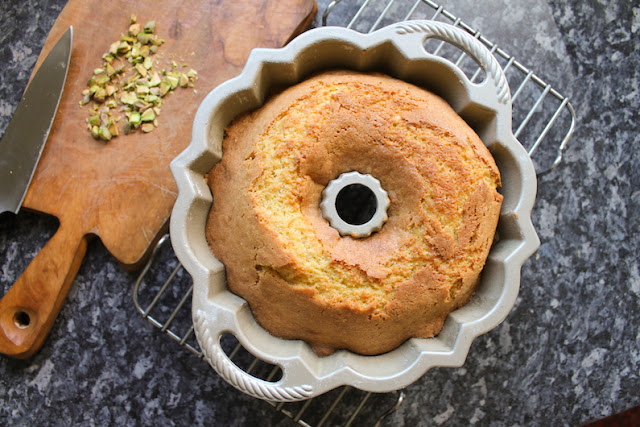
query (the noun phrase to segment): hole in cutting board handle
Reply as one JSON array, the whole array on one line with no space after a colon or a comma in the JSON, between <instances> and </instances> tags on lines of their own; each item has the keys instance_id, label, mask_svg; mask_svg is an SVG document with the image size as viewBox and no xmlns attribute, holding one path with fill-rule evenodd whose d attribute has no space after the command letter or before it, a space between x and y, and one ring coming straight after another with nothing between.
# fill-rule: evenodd
<instances>
[{"instance_id":1,"label":"hole in cutting board handle","mask_svg":"<svg viewBox=\"0 0 640 427\"><path fill-rule=\"evenodd\" d=\"M31 324L31 318L29 314L23 311L17 311L14 315L13 319L14 321L15 326L19 328L20 329L27 329Z\"/></svg>"}]
</instances>

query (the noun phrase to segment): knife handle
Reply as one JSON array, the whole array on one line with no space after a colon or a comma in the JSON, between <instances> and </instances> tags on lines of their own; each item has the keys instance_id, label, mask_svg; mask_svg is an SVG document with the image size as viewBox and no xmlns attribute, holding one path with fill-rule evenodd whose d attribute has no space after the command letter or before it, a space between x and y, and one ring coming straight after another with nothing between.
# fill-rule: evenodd
<instances>
[{"instance_id":1,"label":"knife handle","mask_svg":"<svg viewBox=\"0 0 640 427\"><path fill-rule=\"evenodd\" d=\"M62 223L54 235L40 251L13 285L0 301L0 353L17 358L27 358L33 355L42 345L49 333L66 297L86 252L87 244L87 235L81 235L71 226L66 226Z\"/></svg>"}]
</instances>

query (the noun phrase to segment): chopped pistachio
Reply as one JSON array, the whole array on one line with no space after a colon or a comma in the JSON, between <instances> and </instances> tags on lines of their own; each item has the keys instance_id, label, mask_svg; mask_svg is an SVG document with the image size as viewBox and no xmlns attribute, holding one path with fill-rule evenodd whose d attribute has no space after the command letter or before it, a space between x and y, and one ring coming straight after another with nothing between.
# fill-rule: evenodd
<instances>
[{"instance_id":1,"label":"chopped pistachio","mask_svg":"<svg viewBox=\"0 0 640 427\"><path fill-rule=\"evenodd\" d=\"M161 80L159 74L156 72L155 72L151 75L151 79L149 81L149 86L152 87L158 86L161 82Z\"/></svg>"},{"instance_id":2,"label":"chopped pistachio","mask_svg":"<svg viewBox=\"0 0 640 427\"><path fill-rule=\"evenodd\" d=\"M140 49L140 56L143 56L141 57L146 58L150 56L150 50L149 46L145 45L143 45Z\"/></svg>"},{"instance_id":3,"label":"chopped pistachio","mask_svg":"<svg viewBox=\"0 0 640 427\"><path fill-rule=\"evenodd\" d=\"M104 101L106 97L106 91L104 88L100 88L93 96L94 100L95 100L98 102L104 102Z\"/></svg>"},{"instance_id":4,"label":"chopped pistachio","mask_svg":"<svg viewBox=\"0 0 640 427\"><path fill-rule=\"evenodd\" d=\"M118 54L119 48L121 43L117 41L110 45L109 52L109 54L116 55Z\"/></svg>"},{"instance_id":5,"label":"chopped pistachio","mask_svg":"<svg viewBox=\"0 0 640 427\"><path fill-rule=\"evenodd\" d=\"M142 121L145 122L153 121L154 120L156 116L155 113L152 108L150 108L148 109L142 113L141 118Z\"/></svg>"},{"instance_id":6,"label":"chopped pistachio","mask_svg":"<svg viewBox=\"0 0 640 427\"><path fill-rule=\"evenodd\" d=\"M147 70L142 64L137 64L135 67L136 71L143 77L146 77L148 71Z\"/></svg>"},{"instance_id":7,"label":"chopped pistachio","mask_svg":"<svg viewBox=\"0 0 640 427\"><path fill-rule=\"evenodd\" d=\"M127 121L126 121L123 126L123 131L125 135L129 134L132 130L132 128L131 124Z\"/></svg>"},{"instance_id":8,"label":"chopped pistachio","mask_svg":"<svg viewBox=\"0 0 640 427\"><path fill-rule=\"evenodd\" d=\"M100 124L100 119L99 115L94 115L89 118L89 124L92 126L99 126Z\"/></svg>"},{"instance_id":9,"label":"chopped pistachio","mask_svg":"<svg viewBox=\"0 0 640 427\"><path fill-rule=\"evenodd\" d=\"M141 130L145 133L148 133L152 131L153 131L154 127L153 123L145 123L141 126Z\"/></svg>"},{"instance_id":10,"label":"chopped pistachio","mask_svg":"<svg viewBox=\"0 0 640 427\"><path fill-rule=\"evenodd\" d=\"M158 49L158 46L156 45L154 45L149 48L149 49L152 54L153 54L157 53Z\"/></svg>"},{"instance_id":11,"label":"chopped pistachio","mask_svg":"<svg viewBox=\"0 0 640 427\"><path fill-rule=\"evenodd\" d=\"M146 57L143 63L144 68L147 70L151 69L152 65L153 65L151 59L152 58Z\"/></svg>"},{"instance_id":12,"label":"chopped pistachio","mask_svg":"<svg viewBox=\"0 0 640 427\"><path fill-rule=\"evenodd\" d=\"M120 42L117 48L117 53L124 53L129 52L130 48L131 48L129 44L124 41Z\"/></svg>"},{"instance_id":13,"label":"chopped pistachio","mask_svg":"<svg viewBox=\"0 0 640 427\"><path fill-rule=\"evenodd\" d=\"M159 97L155 95L151 94L150 94L145 97L145 102L149 103L154 104L159 100Z\"/></svg>"},{"instance_id":14,"label":"chopped pistachio","mask_svg":"<svg viewBox=\"0 0 640 427\"><path fill-rule=\"evenodd\" d=\"M136 40L134 37L128 35L124 35L120 37L123 42L132 43Z\"/></svg>"},{"instance_id":15,"label":"chopped pistachio","mask_svg":"<svg viewBox=\"0 0 640 427\"><path fill-rule=\"evenodd\" d=\"M97 80L97 84L100 86L105 86L110 80L109 76L105 76L107 75L101 77Z\"/></svg>"},{"instance_id":16,"label":"chopped pistachio","mask_svg":"<svg viewBox=\"0 0 640 427\"><path fill-rule=\"evenodd\" d=\"M100 138L106 141L108 141L112 139L112 136L108 129L105 127L100 127L98 132Z\"/></svg>"},{"instance_id":17,"label":"chopped pistachio","mask_svg":"<svg viewBox=\"0 0 640 427\"><path fill-rule=\"evenodd\" d=\"M136 128L140 125L141 121L141 114L138 112L132 112L129 117L128 122L132 127Z\"/></svg>"},{"instance_id":18,"label":"chopped pistachio","mask_svg":"<svg viewBox=\"0 0 640 427\"><path fill-rule=\"evenodd\" d=\"M148 34L151 34L155 32L155 28L156 24L155 21L148 21L144 26L144 32Z\"/></svg>"},{"instance_id":19,"label":"chopped pistachio","mask_svg":"<svg viewBox=\"0 0 640 427\"><path fill-rule=\"evenodd\" d=\"M115 70L111 64L109 63L107 63L105 68L108 76L113 76L111 75L115 74Z\"/></svg>"},{"instance_id":20,"label":"chopped pistachio","mask_svg":"<svg viewBox=\"0 0 640 427\"><path fill-rule=\"evenodd\" d=\"M125 93L121 95L120 100L123 104L132 105L137 101L137 96L132 92L125 92Z\"/></svg>"},{"instance_id":21,"label":"chopped pistachio","mask_svg":"<svg viewBox=\"0 0 640 427\"><path fill-rule=\"evenodd\" d=\"M110 108L116 108L117 106L117 104L115 100L114 99L110 99L105 102L105 105Z\"/></svg>"},{"instance_id":22,"label":"chopped pistachio","mask_svg":"<svg viewBox=\"0 0 640 427\"><path fill-rule=\"evenodd\" d=\"M171 89L171 84L163 80L160 84L159 86L161 91L161 96L165 96Z\"/></svg>"},{"instance_id":23,"label":"chopped pistachio","mask_svg":"<svg viewBox=\"0 0 640 427\"><path fill-rule=\"evenodd\" d=\"M103 58L108 64L112 64L114 59L113 55L109 54L105 54L104 56L103 54Z\"/></svg>"},{"instance_id":24,"label":"chopped pistachio","mask_svg":"<svg viewBox=\"0 0 640 427\"><path fill-rule=\"evenodd\" d=\"M136 89L136 94L139 95L145 95L149 93L149 88L146 86L138 86Z\"/></svg>"},{"instance_id":25,"label":"chopped pistachio","mask_svg":"<svg viewBox=\"0 0 640 427\"><path fill-rule=\"evenodd\" d=\"M144 33L138 33L137 35L137 39L142 45L146 45L149 41L150 39L149 35L148 35Z\"/></svg>"},{"instance_id":26,"label":"chopped pistachio","mask_svg":"<svg viewBox=\"0 0 640 427\"><path fill-rule=\"evenodd\" d=\"M137 19L137 18L136 14L131 14L130 17L130 24L132 24L136 23Z\"/></svg>"},{"instance_id":27,"label":"chopped pistachio","mask_svg":"<svg viewBox=\"0 0 640 427\"><path fill-rule=\"evenodd\" d=\"M96 75L104 73L104 69L102 68L97 68L93 70L94 75Z\"/></svg>"},{"instance_id":28,"label":"chopped pistachio","mask_svg":"<svg viewBox=\"0 0 640 427\"><path fill-rule=\"evenodd\" d=\"M136 36L140 31L141 27L139 23L134 23L132 24L131 24L128 30L128 34L132 36Z\"/></svg>"},{"instance_id":29,"label":"chopped pistachio","mask_svg":"<svg viewBox=\"0 0 640 427\"><path fill-rule=\"evenodd\" d=\"M98 139L99 137L99 127L97 126L92 126L91 129L91 134L94 139Z\"/></svg>"},{"instance_id":30,"label":"chopped pistachio","mask_svg":"<svg viewBox=\"0 0 640 427\"><path fill-rule=\"evenodd\" d=\"M114 137L117 137L119 134L119 132L115 121L111 121L111 122L108 128L109 133Z\"/></svg>"},{"instance_id":31,"label":"chopped pistachio","mask_svg":"<svg viewBox=\"0 0 640 427\"><path fill-rule=\"evenodd\" d=\"M149 91L150 94L158 97L162 96L160 87L151 87Z\"/></svg>"},{"instance_id":32,"label":"chopped pistachio","mask_svg":"<svg viewBox=\"0 0 640 427\"><path fill-rule=\"evenodd\" d=\"M139 98L133 105L136 108L140 111L143 111L149 108L151 106Z\"/></svg>"},{"instance_id":33,"label":"chopped pistachio","mask_svg":"<svg viewBox=\"0 0 640 427\"><path fill-rule=\"evenodd\" d=\"M86 96L90 95L90 91L89 89L85 89L82 91L82 95L85 96Z\"/></svg>"},{"instance_id":34,"label":"chopped pistachio","mask_svg":"<svg viewBox=\"0 0 640 427\"><path fill-rule=\"evenodd\" d=\"M168 75L164 77L163 81L167 82L170 86L171 90L175 89L178 85L179 83L179 79L176 77L172 75Z\"/></svg>"},{"instance_id":35,"label":"chopped pistachio","mask_svg":"<svg viewBox=\"0 0 640 427\"><path fill-rule=\"evenodd\" d=\"M186 74L182 73L179 76L179 83L180 87L185 88L188 86L189 82L189 80Z\"/></svg>"},{"instance_id":36,"label":"chopped pistachio","mask_svg":"<svg viewBox=\"0 0 640 427\"><path fill-rule=\"evenodd\" d=\"M197 77L198 73L194 69L190 69L187 73L187 77L192 78Z\"/></svg>"}]
</instances>

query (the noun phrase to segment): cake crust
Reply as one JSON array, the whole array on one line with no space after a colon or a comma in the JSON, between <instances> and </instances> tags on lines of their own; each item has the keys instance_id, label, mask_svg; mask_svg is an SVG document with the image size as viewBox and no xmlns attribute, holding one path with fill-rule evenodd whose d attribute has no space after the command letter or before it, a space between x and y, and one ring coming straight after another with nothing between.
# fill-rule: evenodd
<instances>
[{"instance_id":1,"label":"cake crust","mask_svg":"<svg viewBox=\"0 0 640 427\"><path fill-rule=\"evenodd\" d=\"M214 198L205 233L214 255L225 264L229 289L246 300L259 324L276 337L305 340L321 357L342 348L368 356L393 350L411 337L428 338L438 334L448 313L466 303L473 294L493 240L502 201L499 171L489 151L471 128L441 98L414 85L379 74L336 71L319 74L269 99L262 108L237 118L228 126L223 145L223 158L206 177ZM319 208L322 190L333 179L350 170L375 176L390 196L389 219L380 231L366 238L343 237L323 218Z\"/></svg>"}]
</instances>

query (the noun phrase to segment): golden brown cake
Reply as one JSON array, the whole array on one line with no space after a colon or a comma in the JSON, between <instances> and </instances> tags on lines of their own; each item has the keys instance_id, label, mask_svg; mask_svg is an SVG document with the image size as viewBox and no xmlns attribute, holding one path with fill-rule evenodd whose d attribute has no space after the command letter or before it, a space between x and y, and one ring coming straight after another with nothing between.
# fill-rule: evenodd
<instances>
[{"instance_id":1,"label":"golden brown cake","mask_svg":"<svg viewBox=\"0 0 640 427\"><path fill-rule=\"evenodd\" d=\"M390 351L412 337L428 338L438 334L448 313L466 303L473 293L493 240L502 200L496 189L500 184L500 175L492 156L474 131L439 97L419 87L383 75L338 71L319 74L273 97L260 109L236 118L228 128L223 144L223 158L207 176L214 198L206 229L207 238L215 256L225 264L229 289L247 301L258 323L276 337L305 340L321 357L341 348L369 356ZM388 220L381 230L365 238L342 237L322 215L319 206L325 186L343 172L356 171L376 177L389 196Z\"/></svg>"}]
</instances>

